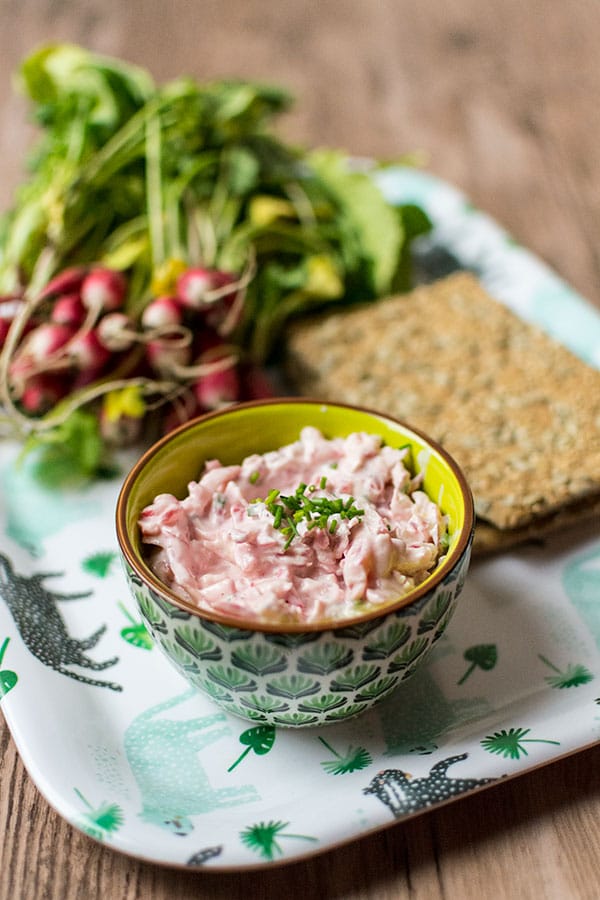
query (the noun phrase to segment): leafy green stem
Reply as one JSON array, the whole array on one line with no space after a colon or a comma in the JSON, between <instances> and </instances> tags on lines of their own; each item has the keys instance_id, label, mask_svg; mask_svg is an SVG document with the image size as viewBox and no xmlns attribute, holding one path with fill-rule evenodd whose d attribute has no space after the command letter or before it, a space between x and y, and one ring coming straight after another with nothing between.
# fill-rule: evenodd
<instances>
[{"instance_id":1,"label":"leafy green stem","mask_svg":"<svg viewBox=\"0 0 600 900\"><path fill-rule=\"evenodd\" d=\"M252 748L251 746L247 746L237 759L227 770L227 772L231 772L240 763L241 763L244 758L248 755Z\"/></svg>"},{"instance_id":2,"label":"leafy green stem","mask_svg":"<svg viewBox=\"0 0 600 900\"><path fill-rule=\"evenodd\" d=\"M458 685L462 685L472 673L478 664L474 661L469 667L461 678L457 683Z\"/></svg>"},{"instance_id":3,"label":"leafy green stem","mask_svg":"<svg viewBox=\"0 0 600 900\"><path fill-rule=\"evenodd\" d=\"M544 656L542 654L538 654L538 658L545 664L556 672L560 674L561 670Z\"/></svg>"},{"instance_id":4,"label":"leafy green stem","mask_svg":"<svg viewBox=\"0 0 600 900\"><path fill-rule=\"evenodd\" d=\"M335 756L339 759L341 759L342 758L340 754L323 738L320 736L318 736L319 741Z\"/></svg>"},{"instance_id":5,"label":"leafy green stem","mask_svg":"<svg viewBox=\"0 0 600 900\"><path fill-rule=\"evenodd\" d=\"M134 625L138 624L136 620L132 616L128 610L123 603L119 601L118 604L119 607L128 620Z\"/></svg>"}]
</instances>

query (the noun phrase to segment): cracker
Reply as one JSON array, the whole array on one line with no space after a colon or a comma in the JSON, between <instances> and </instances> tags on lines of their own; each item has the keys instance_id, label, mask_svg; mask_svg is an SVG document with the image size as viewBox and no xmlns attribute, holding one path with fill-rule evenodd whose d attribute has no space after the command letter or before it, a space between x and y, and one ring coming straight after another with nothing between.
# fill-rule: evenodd
<instances>
[{"instance_id":1,"label":"cracker","mask_svg":"<svg viewBox=\"0 0 600 900\"><path fill-rule=\"evenodd\" d=\"M569 522L600 499L600 372L584 363L570 351L490 297L472 274L460 273L408 293L342 312L329 313L297 322L288 330L287 367L295 388L305 395L374 407L420 428L441 443L460 462L473 491L478 519L502 534L502 543L510 543L560 524L559 512L568 513Z\"/></svg>"}]
</instances>

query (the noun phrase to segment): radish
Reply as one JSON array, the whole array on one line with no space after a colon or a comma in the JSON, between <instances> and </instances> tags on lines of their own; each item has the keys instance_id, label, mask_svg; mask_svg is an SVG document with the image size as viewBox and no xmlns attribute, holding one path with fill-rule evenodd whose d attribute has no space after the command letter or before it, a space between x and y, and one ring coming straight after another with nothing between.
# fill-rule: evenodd
<instances>
[{"instance_id":1,"label":"radish","mask_svg":"<svg viewBox=\"0 0 600 900\"><path fill-rule=\"evenodd\" d=\"M47 411L66 395L68 388L64 379L48 373L32 375L27 381L21 396L20 401L24 410L33 415L40 415Z\"/></svg>"},{"instance_id":2,"label":"radish","mask_svg":"<svg viewBox=\"0 0 600 900\"><path fill-rule=\"evenodd\" d=\"M53 306L50 317L53 322L65 325L72 325L78 327L84 322L86 312L80 297L79 293L70 293L58 297Z\"/></svg>"},{"instance_id":3,"label":"radish","mask_svg":"<svg viewBox=\"0 0 600 900\"><path fill-rule=\"evenodd\" d=\"M105 314L100 320L96 328L96 333L101 344L110 351L115 352L121 352L130 349L135 340L135 335L133 322L125 313L115 312Z\"/></svg>"},{"instance_id":4,"label":"radish","mask_svg":"<svg viewBox=\"0 0 600 900\"><path fill-rule=\"evenodd\" d=\"M79 266L65 269L51 280L43 289L40 295L40 299L44 299L51 296L74 293L79 291L88 271L87 267Z\"/></svg>"},{"instance_id":5,"label":"radish","mask_svg":"<svg viewBox=\"0 0 600 900\"><path fill-rule=\"evenodd\" d=\"M195 334L194 339L194 354L198 362L204 362L206 358L211 360L229 355L228 348L221 337L216 330L209 327L204 327Z\"/></svg>"},{"instance_id":6,"label":"radish","mask_svg":"<svg viewBox=\"0 0 600 900\"><path fill-rule=\"evenodd\" d=\"M0 317L0 348L4 346L12 321L12 319L5 317Z\"/></svg>"},{"instance_id":7,"label":"radish","mask_svg":"<svg viewBox=\"0 0 600 900\"><path fill-rule=\"evenodd\" d=\"M95 309L99 311L114 311L121 307L125 298L127 287L126 279L121 272L103 267L95 267L87 274L81 286L81 296L84 306L88 309Z\"/></svg>"},{"instance_id":8,"label":"radish","mask_svg":"<svg viewBox=\"0 0 600 900\"><path fill-rule=\"evenodd\" d=\"M202 268L190 268L177 279L177 296L185 306L194 309L200 309L215 301L210 296L211 292L220 289L233 282L234 278L230 274L218 270Z\"/></svg>"},{"instance_id":9,"label":"radish","mask_svg":"<svg viewBox=\"0 0 600 900\"><path fill-rule=\"evenodd\" d=\"M144 328L152 329L181 324L183 320L183 308L181 303L176 297L166 296L161 296L151 301L142 312L141 323Z\"/></svg>"},{"instance_id":10,"label":"radish","mask_svg":"<svg viewBox=\"0 0 600 900\"><path fill-rule=\"evenodd\" d=\"M237 368L233 365L221 371L212 372L200 377L193 387L195 396L200 406L204 409L215 409L236 402L240 396L240 383Z\"/></svg>"},{"instance_id":11,"label":"radish","mask_svg":"<svg viewBox=\"0 0 600 900\"><path fill-rule=\"evenodd\" d=\"M30 360L40 363L63 347L75 333L73 326L54 323L42 323L31 331L21 345L19 355L26 355Z\"/></svg>"},{"instance_id":12,"label":"radish","mask_svg":"<svg viewBox=\"0 0 600 900\"><path fill-rule=\"evenodd\" d=\"M277 392L271 379L263 368L255 365L246 365L242 367L240 374L242 382L242 396L244 400L252 400L265 399L277 396Z\"/></svg>"},{"instance_id":13,"label":"radish","mask_svg":"<svg viewBox=\"0 0 600 900\"><path fill-rule=\"evenodd\" d=\"M178 332L171 335L165 335L149 342L146 346L146 358L154 370L160 375L167 376L172 374L173 366L184 366L188 364L191 356L191 350L187 341Z\"/></svg>"},{"instance_id":14,"label":"radish","mask_svg":"<svg viewBox=\"0 0 600 900\"><path fill-rule=\"evenodd\" d=\"M81 375L87 382L95 377L108 361L111 355L109 350L101 343L98 334L92 330L75 335L69 343L67 349L69 357L73 363L80 371ZM83 383L79 379L79 384Z\"/></svg>"}]
</instances>

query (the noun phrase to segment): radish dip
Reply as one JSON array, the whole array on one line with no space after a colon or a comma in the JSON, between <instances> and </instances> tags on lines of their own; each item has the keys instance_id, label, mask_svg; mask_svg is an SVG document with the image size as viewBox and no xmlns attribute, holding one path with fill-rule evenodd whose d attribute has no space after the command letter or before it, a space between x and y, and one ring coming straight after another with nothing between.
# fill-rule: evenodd
<instances>
[{"instance_id":1,"label":"radish dip","mask_svg":"<svg viewBox=\"0 0 600 900\"><path fill-rule=\"evenodd\" d=\"M182 500L164 492L142 511L139 522L142 538L149 547L148 562L156 576L179 596L204 611L261 621L309 623L346 619L395 601L425 580L447 547L446 521L437 505L420 488L421 476L413 477L410 470L410 449L385 446L379 436L360 432L327 440L315 427L304 427L295 442L263 455L252 454L237 465L223 466L216 460L208 461L199 480L188 485L188 496Z\"/></svg>"}]
</instances>

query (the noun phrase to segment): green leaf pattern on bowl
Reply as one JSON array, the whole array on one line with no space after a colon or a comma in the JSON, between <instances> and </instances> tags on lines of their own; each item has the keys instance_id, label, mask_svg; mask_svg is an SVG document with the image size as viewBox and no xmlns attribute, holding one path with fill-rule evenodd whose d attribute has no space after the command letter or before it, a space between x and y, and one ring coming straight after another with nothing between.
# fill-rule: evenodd
<instances>
[{"instance_id":1,"label":"green leaf pattern on bowl","mask_svg":"<svg viewBox=\"0 0 600 900\"><path fill-rule=\"evenodd\" d=\"M233 666L228 667L222 666L210 666L207 670L208 678L220 685L235 692L252 691L256 690L257 685L256 681L243 672Z\"/></svg>"},{"instance_id":2,"label":"green leaf pattern on bowl","mask_svg":"<svg viewBox=\"0 0 600 900\"><path fill-rule=\"evenodd\" d=\"M355 652L350 648L342 644L326 643L320 643L299 657L298 670L302 672L312 673L318 675L326 675L352 662Z\"/></svg>"},{"instance_id":3,"label":"green leaf pattern on bowl","mask_svg":"<svg viewBox=\"0 0 600 900\"><path fill-rule=\"evenodd\" d=\"M430 607L427 615L423 616L419 624L418 634L421 634L435 628L440 622L442 618L448 610L449 606L452 601L453 595L452 591L448 590L442 590L437 597L435 603Z\"/></svg>"},{"instance_id":4,"label":"green leaf pattern on bowl","mask_svg":"<svg viewBox=\"0 0 600 900\"><path fill-rule=\"evenodd\" d=\"M423 637L418 637L407 646L402 652L398 654L391 660L388 670L391 673L400 671L412 668L428 647L429 643L427 638Z\"/></svg>"},{"instance_id":5,"label":"green leaf pattern on bowl","mask_svg":"<svg viewBox=\"0 0 600 900\"><path fill-rule=\"evenodd\" d=\"M320 681L301 675L292 674L274 678L267 686L267 692L274 695L292 699L296 699L316 693L320 687Z\"/></svg>"},{"instance_id":6,"label":"green leaf pattern on bowl","mask_svg":"<svg viewBox=\"0 0 600 900\"><path fill-rule=\"evenodd\" d=\"M363 651L363 660L378 659L385 660L408 640L411 634L411 629L409 625L405 623L394 622L376 640L368 642Z\"/></svg>"},{"instance_id":7,"label":"green leaf pattern on bowl","mask_svg":"<svg viewBox=\"0 0 600 900\"><path fill-rule=\"evenodd\" d=\"M287 666L285 654L275 649L255 642L244 646L238 650L234 650L231 655L232 663L240 668L244 669L256 675L266 675L286 670Z\"/></svg>"},{"instance_id":8,"label":"green leaf pattern on bowl","mask_svg":"<svg viewBox=\"0 0 600 900\"><path fill-rule=\"evenodd\" d=\"M290 708L288 703L283 700L263 694L260 695L254 694L249 697L242 697L240 701L241 705L248 709L263 713L285 712Z\"/></svg>"},{"instance_id":9,"label":"green leaf pattern on bowl","mask_svg":"<svg viewBox=\"0 0 600 900\"><path fill-rule=\"evenodd\" d=\"M184 649L203 660L221 660L222 654L215 642L206 632L199 628L184 626L175 632L175 638L178 644Z\"/></svg>"},{"instance_id":10,"label":"green leaf pattern on bowl","mask_svg":"<svg viewBox=\"0 0 600 900\"><path fill-rule=\"evenodd\" d=\"M364 686L374 679L377 675L379 670L377 666L372 664L368 666L364 664L349 668L338 676L334 678L331 684L331 690L338 692L346 692L353 691Z\"/></svg>"},{"instance_id":11,"label":"green leaf pattern on bowl","mask_svg":"<svg viewBox=\"0 0 600 900\"><path fill-rule=\"evenodd\" d=\"M311 632L279 634L241 629L209 621L178 609L172 616L165 600L149 586L131 584L141 614L157 643L186 679L228 712L256 722L293 728L346 720L360 714L386 696L421 664L443 631L454 610L463 582L462 567L450 577L408 607L360 624L331 629L325 633Z\"/></svg>"}]
</instances>

